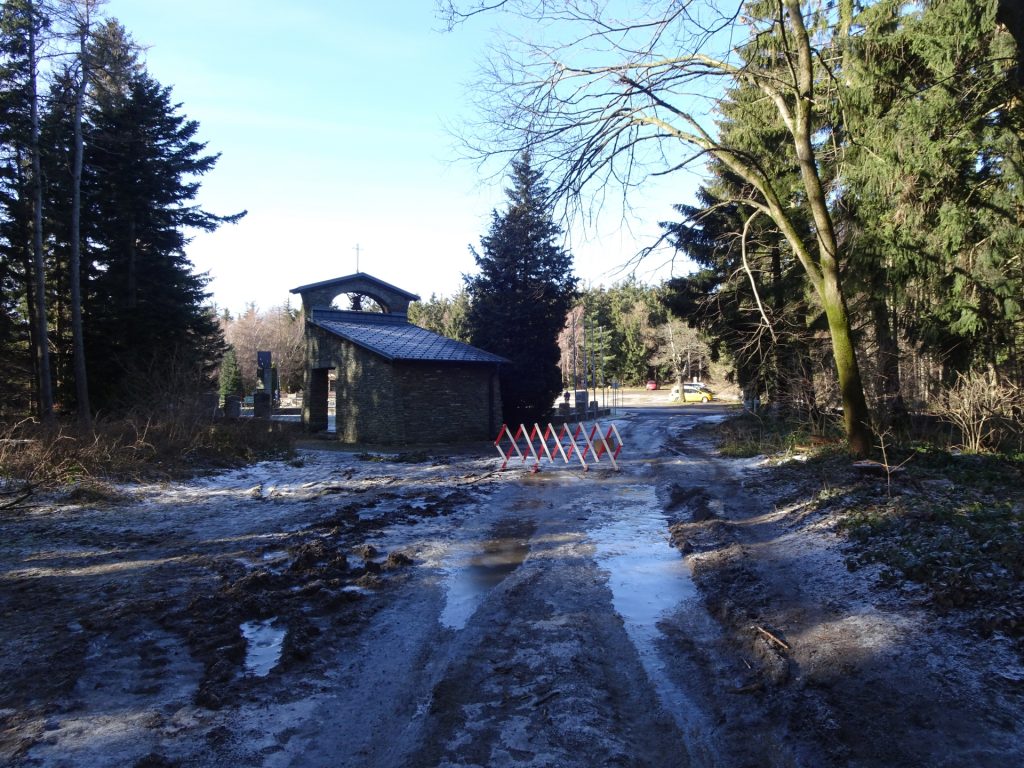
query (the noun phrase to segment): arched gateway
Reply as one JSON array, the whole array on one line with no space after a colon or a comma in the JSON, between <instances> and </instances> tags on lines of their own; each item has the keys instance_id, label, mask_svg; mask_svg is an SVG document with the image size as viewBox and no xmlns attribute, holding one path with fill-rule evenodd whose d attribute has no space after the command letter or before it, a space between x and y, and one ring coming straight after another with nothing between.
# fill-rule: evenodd
<instances>
[{"instance_id":1,"label":"arched gateway","mask_svg":"<svg viewBox=\"0 0 1024 768\"><path fill-rule=\"evenodd\" d=\"M501 401L497 367L507 360L469 345L415 326L407 320L408 304L420 297L362 272L295 288L290 292L301 296L305 321L306 363L302 420L307 431L322 431L328 428L329 371L336 373L336 431L340 441L353 443L416 444L493 438L501 424ZM365 312L331 308L335 298L343 294L356 294L373 299L384 312Z\"/></svg>"}]
</instances>

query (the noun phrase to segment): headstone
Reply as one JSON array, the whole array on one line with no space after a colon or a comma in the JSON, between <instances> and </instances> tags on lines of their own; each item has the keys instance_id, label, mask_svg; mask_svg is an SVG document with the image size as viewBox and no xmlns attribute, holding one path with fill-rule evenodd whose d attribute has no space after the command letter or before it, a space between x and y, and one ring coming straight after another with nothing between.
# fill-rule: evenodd
<instances>
[{"instance_id":1,"label":"headstone","mask_svg":"<svg viewBox=\"0 0 1024 768\"><path fill-rule=\"evenodd\" d=\"M271 410L272 400L270 391L256 391L253 396L253 409L254 407L253 417L258 418L269 419L271 415Z\"/></svg>"},{"instance_id":2,"label":"headstone","mask_svg":"<svg viewBox=\"0 0 1024 768\"><path fill-rule=\"evenodd\" d=\"M238 419L241 415L241 399L236 395L229 395L225 397L224 408L225 418L230 419Z\"/></svg>"},{"instance_id":3,"label":"headstone","mask_svg":"<svg viewBox=\"0 0 1024 768\"><path fill-rule=\"evenodd\" d=\"M218 417L220 394L216 392L208 392L200 394L200 406L201 412L205 418L212 420Z\"/></svg>"}]
</instances>

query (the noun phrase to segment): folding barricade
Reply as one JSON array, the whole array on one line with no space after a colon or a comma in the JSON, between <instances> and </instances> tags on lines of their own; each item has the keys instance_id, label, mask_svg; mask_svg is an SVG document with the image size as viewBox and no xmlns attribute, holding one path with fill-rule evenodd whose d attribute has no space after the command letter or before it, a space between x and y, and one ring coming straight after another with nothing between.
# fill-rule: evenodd
<instances>
[{"instance_id":1,"label":"folding barricade","mask_svg":"<svg viewBox=\"0 0 1024 768\"><path fill-rule=\"evenodd\" d=\"M503 424L494 444L503 461L500 470L505 469L510 459L515 455L525 464L529 458L533 460L532 472L539 471L542 458L546 457L549 462L555 463L559 457L566 464L572 463L574 458L579 461L584 471L589 471L588 455L591 463L599 462L602 456L607 456L615 470L619 469L617 460L624 446L614 423L604 431L597 421L588 430L585 424L578 422L572 430L569 424L563 424L558 431L550 422L543 431L536 422L531 430L521 423L514 434L507 425ZM502 447L507 440L507 451Z\"/></svg>"}]
</instances>

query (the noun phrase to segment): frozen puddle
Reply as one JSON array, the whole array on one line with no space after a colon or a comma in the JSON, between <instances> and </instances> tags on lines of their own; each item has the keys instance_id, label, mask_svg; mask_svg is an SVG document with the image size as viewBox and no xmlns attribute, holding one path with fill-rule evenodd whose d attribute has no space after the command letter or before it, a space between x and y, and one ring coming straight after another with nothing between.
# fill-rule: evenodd
<instances>
[{"instance_id":1,"label":"frozen puddle","mask_svg":"<svg viewBox=\"0 0 1024 768\"><path fill-rule=\"evenodd\" d=\"M240 628L247 643L246 656L244 664L246 674L255 677L265 677L276 666L280 659L283 641L286 634L286 629L278 628L271 625L277 619L273 618L263 621L255 621L242 623Z\"/></svg>"},{"instance_id":2,"label":"frozen puddle","mask_svg":"<svg viewBox=\"0 0 1024 768\"><path fill-rule=\"evenodd\" d=\"M609 575L609 584L613 593L614 607L623 619L630 636L642 654L653 651L653 641L658 634L657 621L687 603L697 599L697 592L681 554L669 545L665 518L659 513L651 514L646 508L629 506L636 514L624 513L625 518L587 533L595 545L597 562ZM651 504L656 509L657 502L652 493Z\"/></svg>"},{"instance_id":3,"label":"frozen puddle","mask_svg":"<svg viewBox=\"0 0 1024 768\"><path fill-rule=\"evenodd\" d=\"M652 487L633 486L620 489L629 495L615 505L617 520L587 533L595 548L595 561L608 575L608 584L612 591L614 608L622 618L626 631L663 703L686 733L692 728L693 707L687 696L671 680L657 650L657 642L661 636L657 623L687 609L700 610L698 592L680 552L670 546L665 518L661 513Z\"/></svg>"},{"instance_id":4,"label":"frozen puddle","mask_svg":"<svg viewBox=\"0 0 1024 768\"><path fill-rule=\"evenodd\" d=\"M687 431L692 430L699 425L705 425L723 423L726 419L731 417L731 414L726 413L718 414L703 415L695 418L688 418L681 428L681 431Z\"/></svg>"},{"instance_id":5,"label":"frozen puddle","mask_svg":"<svg viewBox=\"0 0 1024 768\"><path fill-rule=\"evenodd\" d=\"M482 542L474 541L465 542L450 554L444 577L445 603L440 616L441 624L450 629L458 630L462 629L491 589L499 584L523 562L530 551L529 538L533 525L528 530L506 531L507 535L500 535Z\"/></svg>"}]
</instances>

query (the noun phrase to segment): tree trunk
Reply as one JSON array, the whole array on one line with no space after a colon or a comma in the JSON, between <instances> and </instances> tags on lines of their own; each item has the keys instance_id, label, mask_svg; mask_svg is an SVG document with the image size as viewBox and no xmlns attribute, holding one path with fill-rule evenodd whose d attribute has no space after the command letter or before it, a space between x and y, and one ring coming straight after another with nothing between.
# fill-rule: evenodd
<instances>
[{"instance_id":1,"label":"tree trunk","mask_svg":"<svg viewBox=\"0 0 1024 768\"><path fill-rule=\"evenodd\" d=\"M851 454L857 457L867 456L872 448L872 435L862 381L853 343L848 314L839 284L838 276L828 272L825 276L825 294L823 301L832 340L833 354L837 371L843 407L844 424Z\"/></svg>"},{"instance_id":2,"label":"tree trunk","mask_svg":"<svg viewBox=\"0 0 1024 768\"><path fill-rule=\"evenodd\" d=\"M783 339L777 339L772 347L771 362L771 369L768 375L771 389L769 396L769 401L773 410L781 403L791 398L790 385L792 380L787 381L785 372L788 368L786 360L789 352L789 344ZM784 317L785 300L782 282L781 249L778 245L772 245L770 258L772 287L771 294L773 315L777 318Z\"/></svg>"},{"instance_id":3,"label":"tree trunk","mask_svg":"<svg viewBox=\"0 0 1024 768\"><path fill-rule=\"evenodd\" d=\"M811 138L813 127L812 115L814 72L811 48L799 0L785 0L797 47L796 91L790 124L801 177L817 235L818 269L817 291L828 321L843 406L844 421L850 452L855 456L864 457L872 450L872 439L869 412L864 394L863 384L855 352L845 299L842 289L838 259L838 244L825 191L821 182Z\"/></svg>"},{"instance_id":4,"label":"tree trunk","mask_svg":"<svg viewBox=\"0 0 1024 768\"><path fill-rule=\"evenodd\" d=\"M886 425L902 426L898 422L902 421L906 414L903 405L899 347L893 320L886 297L884 285L875 288L875 297L872 301L872 315L878 352L877 394L883 407L883 413L877 414Z\"/></svg>"},{"instance_id":5,"label":"tree trunk","mask_svg":"<svg viewBox=\"0 0 1024 768\"><path fill-rule=\"evenodd\" d=\"M87 427L91 425L91 410L89 399L84 343L81 290L81 237L80 233L81 199L81 183L84 152L82 130L84 96L88 81L87 46L88 22L81 22L79 33L81 74L76 94L74 118L74 149L72 175L72 198L70 232L70 282L74 372L78 422Z\"/></svg>"},{"instance_id":6,"label":"tree trunk","mask_svg":"<svg viewBox=\"0 0 1024 768\"><path fill-rule=\"evenodd\" d=\"M43 425L52 426L54 421L52 376L50 363L45 286L45 271L43 255L42 216L43 196L39 136L37 52L35 7L31 0L27 4L29 15L29 43L28 47L29 65L31 140L33 230L32 263L34 297L35 357L38 376L38 415Z\"/></svg>"}]
</instances>

